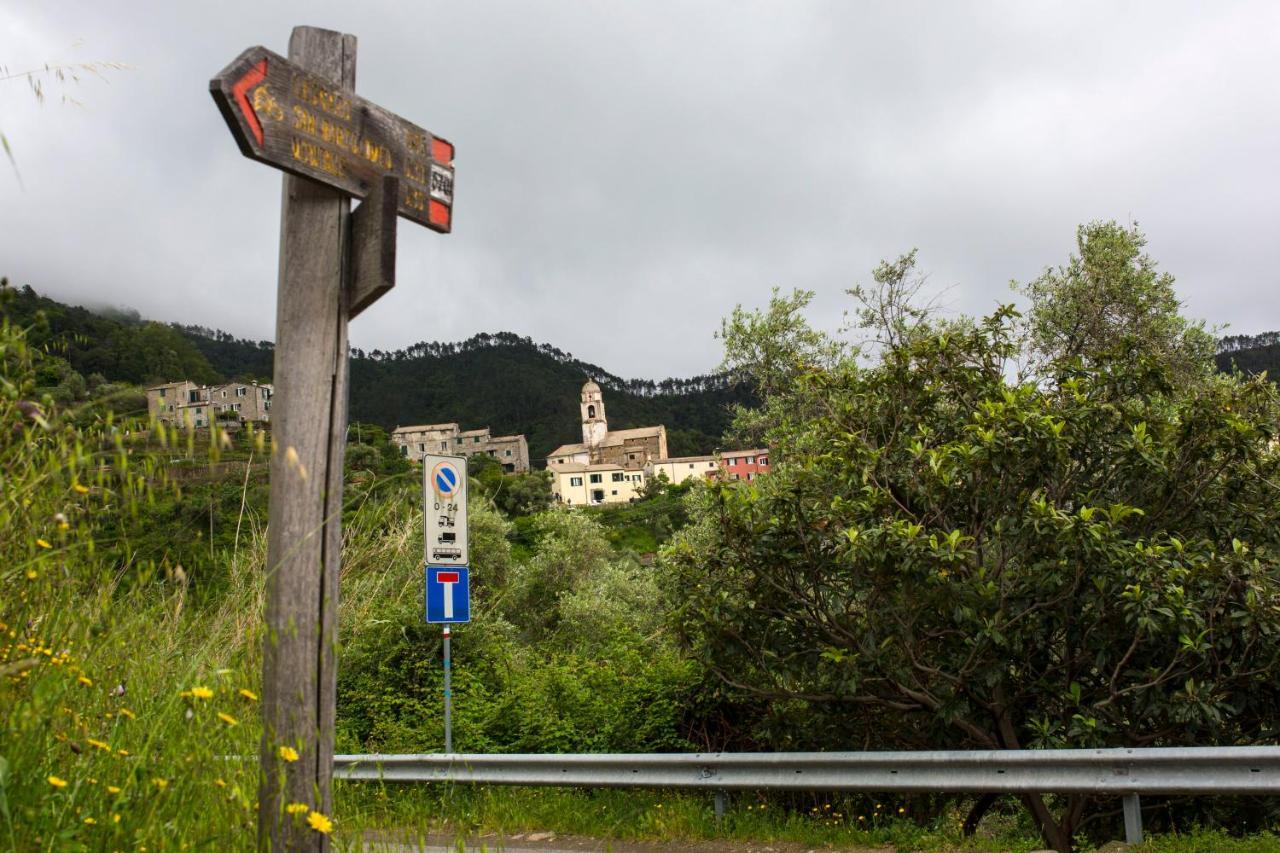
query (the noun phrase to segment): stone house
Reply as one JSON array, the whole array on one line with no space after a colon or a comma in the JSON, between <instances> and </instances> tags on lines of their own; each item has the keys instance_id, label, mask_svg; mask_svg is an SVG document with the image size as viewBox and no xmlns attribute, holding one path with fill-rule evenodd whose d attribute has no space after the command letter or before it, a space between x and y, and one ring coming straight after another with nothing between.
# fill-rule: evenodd
<instances>
[{"instance_id":1,"label":"stone house","mask_svg":"<svg viewBox=\"0 0 1280 853\"><path fill-rule=\"evenodd\" d=\"M151 387L146 390L149 416L159 421L197 428L206 428L223 413L234 413L231 419L241 423L269 421L273 387L268 384L240 382L209 386L202 386L187 379Z\"/></svg>"},{"instance_id":2,"label":"stone house","mask_svg":"<svg viewBox=\"0 0 1280 853\"><path fill-rule=\"evenodd\" d=\"M496 459L507 473L521 473L529 471L529 454L525 435L492 436L489 428L460 430L458 423L445 423L396 427L390 437L391 442L400 448L403 455L414 461L421 461L425 454L439 454L468 456L484 454Z\"/></svg>"}]
</instances>

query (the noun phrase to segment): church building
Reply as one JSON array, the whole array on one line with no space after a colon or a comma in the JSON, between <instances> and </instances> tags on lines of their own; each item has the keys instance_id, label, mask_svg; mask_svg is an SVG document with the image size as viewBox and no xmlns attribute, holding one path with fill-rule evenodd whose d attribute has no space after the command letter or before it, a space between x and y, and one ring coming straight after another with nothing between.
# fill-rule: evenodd
<instances>
[{"instance_id":1,"label":"church building","mask_svg":"<svg viewBox=\"0 0 1280 853\"><path fill-rule=\"evenodd\" d=\"M667 439L665 427L661 425L622 430L609 430L602 392L597 382L589 381L582 386L580 403L582 442L563 445L555 449L547 458L549 471L564 470L566 465L609 465L624 469L642 470L651 460L665 459L667 455Z\"/></svg>"}]
</instances>

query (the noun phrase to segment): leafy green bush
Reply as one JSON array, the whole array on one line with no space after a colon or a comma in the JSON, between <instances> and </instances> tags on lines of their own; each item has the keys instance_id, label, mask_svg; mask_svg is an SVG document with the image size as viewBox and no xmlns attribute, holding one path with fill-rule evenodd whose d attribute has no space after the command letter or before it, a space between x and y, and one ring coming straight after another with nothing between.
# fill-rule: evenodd
<instances>
[{"instance_id":1,"label":"leafy green bush","mask_svg":"<svg viewBox=\"0 0 1280 853\"><path fill-rule=\"evenodd\" d=\"M1193 371L1182 347L1171 358L1158 340L1094 332L1109 348L1051 358L1040 375L1010 381L1019 340L1015 313L1003 308L981 322L937 323L892 310L870 313L909 320L876 330L884 347L870 367L802 322L803 298L776 299L767 313L736 315L727 332L729 350L754 359L766 405L748 418L773 449L774 471L750 484L720 484L694 494L694 524L664 553L690 649L730 683L778 700L800 701L855 720L838 740L813 745L834 748L1076 747L1264 743L1275 741L1280 661L1280 455L1276 449L1280 399L1271 383ZM1087 797L1070 797L1058 818L1038 795L1024 797L1050 844L1064 850L1087 813ZM1172 321L1156 325L1178 335L1193 327ZM909 262L881 271L905 276Z\"/></svg>"}]
</instances>

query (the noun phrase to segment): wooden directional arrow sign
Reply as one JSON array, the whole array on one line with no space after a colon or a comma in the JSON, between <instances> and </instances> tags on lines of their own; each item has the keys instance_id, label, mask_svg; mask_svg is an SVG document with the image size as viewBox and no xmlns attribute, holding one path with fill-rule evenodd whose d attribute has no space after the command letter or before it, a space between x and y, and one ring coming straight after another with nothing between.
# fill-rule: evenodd
<instances>
[{"instance_id":1,"label":"wooden directional arrow sign","mask_svg":"<svg viewBox=\"0 0 1280 853\"><path fill-rule=\"evenodd\" d=\"M312 179L360 198L366 198L385 177L398 178L398 215L443 233L451 231L454 175L453 144L321 77L308 72L275 53L260 46L246 50L210 82L211 93L245 155L288 172Z\"/></svg>"}]
</instances>

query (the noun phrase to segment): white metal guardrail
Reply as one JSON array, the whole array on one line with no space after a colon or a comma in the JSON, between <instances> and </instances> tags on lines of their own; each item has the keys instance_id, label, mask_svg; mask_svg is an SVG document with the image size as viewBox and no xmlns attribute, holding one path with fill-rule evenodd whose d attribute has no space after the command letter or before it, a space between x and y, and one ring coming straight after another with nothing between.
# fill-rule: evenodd
<instances>
[{"instance_id":1,"label":"white metal guardrail","mask_svg":"<svg viewBox=\"0 0 1280 853\"><path fill-rule=\"evenodd\" d=\"M628 754L501 754L335 755L334 776L339 779L539 786L703 788L717 793L717 812L722 808L721 793L728 790L835 790L877 792L1084 793L1124 797L1126 836L1131 843L1142 840L1138 794L1280 794L1280 747L1272 746L912 752Z\"/></svg>"}]
</instances>

